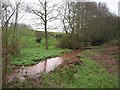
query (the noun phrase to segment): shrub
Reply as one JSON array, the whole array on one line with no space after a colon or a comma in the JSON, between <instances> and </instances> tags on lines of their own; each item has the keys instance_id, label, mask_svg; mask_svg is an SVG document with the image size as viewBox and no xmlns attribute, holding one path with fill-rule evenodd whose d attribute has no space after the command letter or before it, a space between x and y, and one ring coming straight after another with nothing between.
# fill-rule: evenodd
<instances>
[{"instance_id":1,"label":"shrub","mask_svg":"<svg viewBox=\"0 0 120 90\"><path fill-rule=\"evenodd\" d=\"M42 38L41 37L37 37L39 38L36 38L36 42L39 42L37 43L41 42Z\"/></svg>"},{"instance_id":2,"label":"shrub","mask_svg":"<svg viewBox=\"0 0 120 90\"><path fill-rule=\"evenodd\" d=\"M55 37L57 39L62 38L64 36L61 34L56 34Z\"/></svg>"},{"instance_id":3,"label":"shrub","mask_svg":"<svg viewBox=\"0 0 120 90\"><path fill-rule=\"evenodd\" d=\"M96 40L92 40L91 44L92 46L96 46L101 45L105 43L105 40L103 39L94 39Z\"/></svg>"},{"instance_id":4,"label":"shrub","mask_svg":"<svg viewBox=\"0 0 120 90\"><path fill-rule=\"evenodd\" d=\"M35 32L36 36L36 42L39 42L37 43L41 42L42 38L42 32L38 31Z\"/></svg>"},{"instance_id":5,"label":"shrub","mask_svg":"<svg viewBox=\"0 0 120 90\"><path fill-rule=\"evenodd\" d=\"M120 44L120 42L117 40L112 40L104 44L104 46L119 46Z\"/></svg>"},{"instance_id":6,"label":"shrub","mask_svg":"<svg viewBox=\"0 0 120 90\"><path fill-rule=\"evenodd\" d=\"M64 35L63 37L59 39L58 46L58 47L62 48L66 48L73 49L77 48L77 43L76 39L72 36L68 35Z\"/></svg>"}]
</instances>

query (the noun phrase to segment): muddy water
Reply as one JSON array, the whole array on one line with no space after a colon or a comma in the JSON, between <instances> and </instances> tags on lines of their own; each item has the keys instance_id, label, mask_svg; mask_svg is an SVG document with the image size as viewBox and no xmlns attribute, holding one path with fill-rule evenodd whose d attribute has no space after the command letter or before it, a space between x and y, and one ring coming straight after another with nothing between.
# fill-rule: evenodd
<instances>
[{"instance_id":1,"label":"muddy water","mask_svg":"<svg viewBox=\"0 0 120 90\"><path fill-rule=\"evenodd\" d=\"M17 78L17 79L22 80L26 80L24 79L28 76L35 76L40 74L38 73L45 72L49 72L53 70L58 66L61 64L62 64L63 61L69 58L72 58L79 54L81 51L82 50L74 50L70 52L62 55L63 56L48 59L44 61L38 63L38 64L30 66L23 66L17 70L13 71L15 72L13 73L9 76L9 78L8 82L10 82Z\"/></svg>"}]
</instances>

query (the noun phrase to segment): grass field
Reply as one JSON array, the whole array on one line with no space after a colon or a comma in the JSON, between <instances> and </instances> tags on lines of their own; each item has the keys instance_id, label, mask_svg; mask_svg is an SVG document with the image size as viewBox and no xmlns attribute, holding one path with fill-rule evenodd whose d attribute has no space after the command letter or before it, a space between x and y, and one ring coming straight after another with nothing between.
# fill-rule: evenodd
<instances>
[{"instance_id":1,"label":"grass field","mask_svg":"<svg viewBox=\"0 0 120 90\"><path fill-rule=\"evenodd\" d=\"M13 57L11 61L11 64L14 65L30 65L35 64L39 61L44 60L48 58L58 56L62 54L63 53L71 51L68 49L61 49L56 47L56 44L58 40L57 40L54 38L49 37L49 48L47 51L45 48L45 42L44 37L40 43L37 43L35 40L35 36L34 32L30 31L31 32L25 31L24 31L25 33L22 37L20 42L21 44L20 54L16 56Z\"/></svg>"}]
</instances>

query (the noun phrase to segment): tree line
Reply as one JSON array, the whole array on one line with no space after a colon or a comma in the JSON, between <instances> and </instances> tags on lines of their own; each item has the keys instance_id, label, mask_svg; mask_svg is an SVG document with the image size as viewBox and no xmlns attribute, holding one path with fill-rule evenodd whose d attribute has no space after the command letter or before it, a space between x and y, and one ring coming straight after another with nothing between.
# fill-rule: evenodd
<instances>
[{"instance_id":1,"label":"tree line","mask_svg":"<svg viewBox=\"0 0 120 90\"><path fill-rule=\"evenodd\" d=\"M100 3L94 2L76 2L78 3L72 2L68 2L61 6L63 7L61 15L62 19L61 19L63 24L64 30L66 34L67 35L62 38L61 38L59 46L63 48L75 48L82 47L82 46L84 42L88 42L88 44L93 45L101 45L111 40L118 39L118 23L119 17L114 14L110 12L105 3L98 2ZM64 45L63 42L66 42Z\"/></svg>"}]
</instances>

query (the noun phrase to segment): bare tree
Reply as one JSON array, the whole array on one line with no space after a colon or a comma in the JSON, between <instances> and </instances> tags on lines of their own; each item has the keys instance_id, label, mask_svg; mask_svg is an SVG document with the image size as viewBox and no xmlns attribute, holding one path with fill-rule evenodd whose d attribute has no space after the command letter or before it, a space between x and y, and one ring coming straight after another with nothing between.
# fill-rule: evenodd
<instances>
[{"instance_id":1,"label":"bare tree","mask_svg":"<svg viewBox=\"0 0 120 90\"><path fill-rule=\"evenodd\" d=\"M2 83L3 87L6 87L6 83L7 73L8 57L8 27L10 19L11 19L15 12L15 9L11 12L10 13L11 9L11 4L6 2L3 2L2 7L2 17L1 21L2 27L2 55L3 63L2 61L3 66L1 67L3 67L2 72L2 77L3 81L2 79L3 83L3 85Z\"/></svg>"},{"instance_id":2,"label":"bare tree","mask_svg":"<svg viewBox=\"0 0 120 90\"><path fill-rule=\"evenodd\" d=\"M64 30L66 33L66 34L70 33L71 35L72 36L76 28L76 24L80 24L77 22L79 18L76 17L75 7L76 9L75 4L74 2L67 2L63 4L62 5L61 7L63 7L59 9L61 9L60 12L61 18L62 16L61 20L63 24Z\"/></svg>"},{"instance_id":3,"label":"bare tree","mask_svg":"<svg viewBox=\"0 0 120 90\"><path fill-rule=\"evenodd\" d=\"M40 22L41 20L41 25L43 25L45 33L45 48L48 49L48 23L56 19L57 19L57 18L59 14L57 12L56 16L54 13L56 10L56 8L58 4L53 4L52 6L48 6L49 4L50 3L46 0L38 0L39 4L35 5L39 7L35 8L28 6L29 13L30 11L33 15L34 14L39 17Z\"/></svg>"},{"instance_id":4,"label":"bare tree","mask_svg":"<svg viewBox=\"0 0 120 90\"><path fill-rule=\"evenodd\" d=\"M11 42L12 46L11 50L12 48L12 51L13 49L12 54L18 54L18 47L19 49L18 44L18 34L17 30L18 20L19 22L20 18L22 18L21 16L19 19L18 15L19 16L20 9L22 6L22 2L20 1L16 2L15 1L15 6L16 10L14 16L14 22L12 36L12 44Z\"/></svg>"},{"instance_id":5,"label":"bare tree","mask_svg":"<svg viewBox=\"0 0 120 90\"><path fill-rule=\"evenodd\" d=\"M20 2L17 3L16 6L13 6L9 0L7 1L9 2L2 2L2 12L1 10L2 14L1 20L2 32L2 67L3 67L2 71L2 75L3 87L6 87L7 81L7 70L10 59L9 57L10 55L9 49L10 39L9 41L10 37L10 32L12 33L13 36L11 36L15 38L12 38L12 43L13 43L17 42L15 41L17 37L16 33L17 27L18 15L18 11L20 4ZM13 25L14 27L14 32L11 32L11 31L10 26L12 24L10 24L12 21L12 19L15 20L15 24Z\"/></svg>"}]
</instances>

